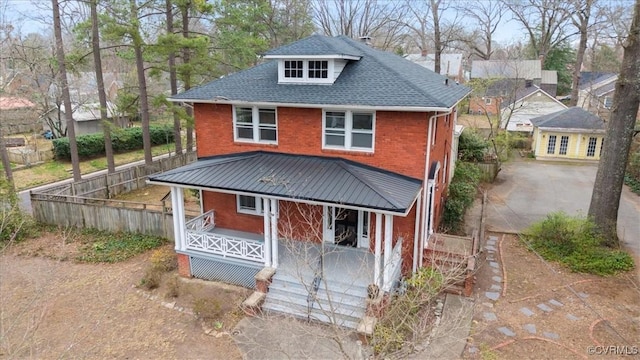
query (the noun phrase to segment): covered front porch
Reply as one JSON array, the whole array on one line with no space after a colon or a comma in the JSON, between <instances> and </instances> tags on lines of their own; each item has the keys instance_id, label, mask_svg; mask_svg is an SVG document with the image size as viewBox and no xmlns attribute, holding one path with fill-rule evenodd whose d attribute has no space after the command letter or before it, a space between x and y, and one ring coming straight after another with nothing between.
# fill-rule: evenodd
<instances>
[{"instance_id":1,"label":"covered front porch","mask_svg":"<svg viewBox=\"0 0 640 360\"><path fill-rule=\"evenodd\" d=\"M419 249L420 212L422 181L341 158L297 155L258 151L213 157L151 177L148 182L171 186L175 243L181 275L226 281L252 287L250 278L263 268L273 269L283 284L294 281L312 295L336 283L345 294L349 287L363 289L370 285L384 292L390 291L401 275L403 257L411 259L411 251L403 251L403 237L408 237L413 245L413 267L415 271ZM184 214L183 189L199 189L203 202L203 214L189 221Z\"/></svg>"}]
</instances>

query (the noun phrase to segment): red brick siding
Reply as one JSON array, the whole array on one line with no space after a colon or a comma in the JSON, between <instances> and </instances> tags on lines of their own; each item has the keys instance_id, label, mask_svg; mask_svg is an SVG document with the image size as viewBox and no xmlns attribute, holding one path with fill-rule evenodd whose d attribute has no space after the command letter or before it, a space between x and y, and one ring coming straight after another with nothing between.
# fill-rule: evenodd
<instances>
[{"instance_id":1,"label":"red brick siding","mask_svg":"<svg viewBox=\"0 0 640 360\"><path fill-rule=\"evenodd\" d=\"M332 156L344 158L421 179L424 177L428 124L430 113L378 111L376 117L374 153L328 150L322 148L322 109L310 109L281 107L277 109L278 135L278 145L235 143L233 137L233 124L232 105L195 104L195 126L198 137L197 151L198 157L202 157L258 150L321 156ZM215 209L216 224L221 227L256 233L263 233L263 217L236 213L236 195L203 192L204 210ZM451 141L453 133L453 114L449 116L436 118L436 141L431 147L431 161L440 161L441 167L436 190L434 222L438 225L443 203L442 198L446 192L446 184L441 183L449 169L449 164L445 170L444 159L445 153L450 154ZM403 253L405 268L412 263L415 212L415 206L406 218L394 217L394 241L400 235L405 239ZM308 230L303 231L299 224L292 224L290 229L284 229L282 219L286 217L281 212L279 232L287 231L294 237L303 239L310 236ZM296 210L282 201L279 209L291 208L288 217L302 223L302 210L305 205L295 204ZM375 216L371 215L370 243L372 251L374 246ZM307 206L303 212L313 209L312 212L322 214L321 207ZM315 220L320 231L316 233L322 237L322 220Z\"/></svg>"},{"instance_id":2,"label":"red brick siding","mask_svg":"<svg viewBox=\"0 0 640 360\"><path fill-rule=\"evenodd\" d=\"M500 110L500 106L501 98L497 97L491 97L491 104L487 105L484 98L480 97L472 97L470 99L469 110L474 114L484 114L488 113L491 115L497 115Z\"/></svg>"},{"instance_id":3,"label":"red brick siding","mask_svg":"<svg viewBox=\"0 0 640 360\"><path fill-rule=\"evenodd\" d=\"M233 124L232 107L228 105L195 104L195 126L198 137L198 157L202 157L248 151L263 150L308 155L340 157L421 179L424 175L424 158L426 150L427 126L428 114L412 112L395 112L377 111L376 117L374 153L368 153L322 149L322 109L287 108L279 107L277 111L278 133L278 145L238 143L233 140Z\"/></svg>"}]
</instances>

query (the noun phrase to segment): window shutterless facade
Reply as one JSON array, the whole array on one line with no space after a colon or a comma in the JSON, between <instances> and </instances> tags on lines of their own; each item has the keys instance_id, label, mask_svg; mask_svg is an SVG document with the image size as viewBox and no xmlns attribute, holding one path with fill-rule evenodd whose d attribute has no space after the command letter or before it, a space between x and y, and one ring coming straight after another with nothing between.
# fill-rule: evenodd
<instances>
[{"instance_id":1,"label":"window shutterless facade","mask_svg":"<svg viewBox=\"0 0 640 360\"><path fill-rule=\"evenodd\" d=\"M276 109L252 107L242 107L236 106L234 109L234 140L241 142L247 142L262 143L277 144L277 113Z\"/></svg>"},{"instance_id":2,"label":"window shutterless facade","mask_svg":"<svg viewBox=\"0 0 640 360\"><path fill-rule=\"evenodd\" d=\"M339 111L328 110L323 112L323 148L332 149L341 149L348 150L372 152L374 148L375 113L369 112Z\"/></svg>"}]
</instances>

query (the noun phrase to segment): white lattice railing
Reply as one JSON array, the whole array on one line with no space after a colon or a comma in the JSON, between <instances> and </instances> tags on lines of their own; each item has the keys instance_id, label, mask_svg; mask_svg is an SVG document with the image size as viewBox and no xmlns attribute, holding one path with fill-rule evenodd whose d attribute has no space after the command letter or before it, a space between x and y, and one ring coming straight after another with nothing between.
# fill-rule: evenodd
<instances>
[{"instance_id":1,"label":"white lattice railing","mask_svg":"<svg viewBox=\"0 0 640 360\"><path fill-rule=\"evenodd\" d=\"M399 238L395 246L392 251L392 253L389 264L384 266L389 266L389 277L388 281L384 285L383 291L390 291L391 287L396 280L400 279L401 274L402 262L402 245L403 239Z\"/></svg>"},{"instance_id":2,"label":"white lattice railing","mask_svg":"<svg viewBox=\"0 0 640 360\"><path fill-rule=\"evenodd\" d=\"M204 213L199 216L194 218L186 223L185 226L188 231L207 231L212 230L215 226L214 210L211 210Z\"/></svg>"},{"instance_id":3,"label":"white lattice railing","mask_svg":"<svg viewBox=\"0 0 640 360\"><path fill-rule=\"evenodd\" d=\"M201 251L219 255L226 257L230 257L258 262L264 262L264 243L259 241L231 236L219 234L212 232L186 230L187 245L187 249Z\"/></svg>"}]
</instances>

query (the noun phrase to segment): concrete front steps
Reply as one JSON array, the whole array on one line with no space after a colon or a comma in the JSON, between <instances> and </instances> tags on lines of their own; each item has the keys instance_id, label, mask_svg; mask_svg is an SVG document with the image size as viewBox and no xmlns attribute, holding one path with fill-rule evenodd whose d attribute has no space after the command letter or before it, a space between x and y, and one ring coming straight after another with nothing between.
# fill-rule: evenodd
<instances>
[{"instance_id":1,"label":"concrete front steps","mask_svg":"<svg viewBox=\"0 0 640 360\"><path fill-rule=\"evenodd\" d=\"M355 330L365 314L367 293L366 287L333 280L328 283L325 279L321 283L310 307L307 301L309 292L312 287L312 278L302 282L297 279L276 273L273 278L261 310L266 313L278 313L293 316L300 319L317 321L329 324L335 324L342 327Z\"/></svg>"}]
</instances>

